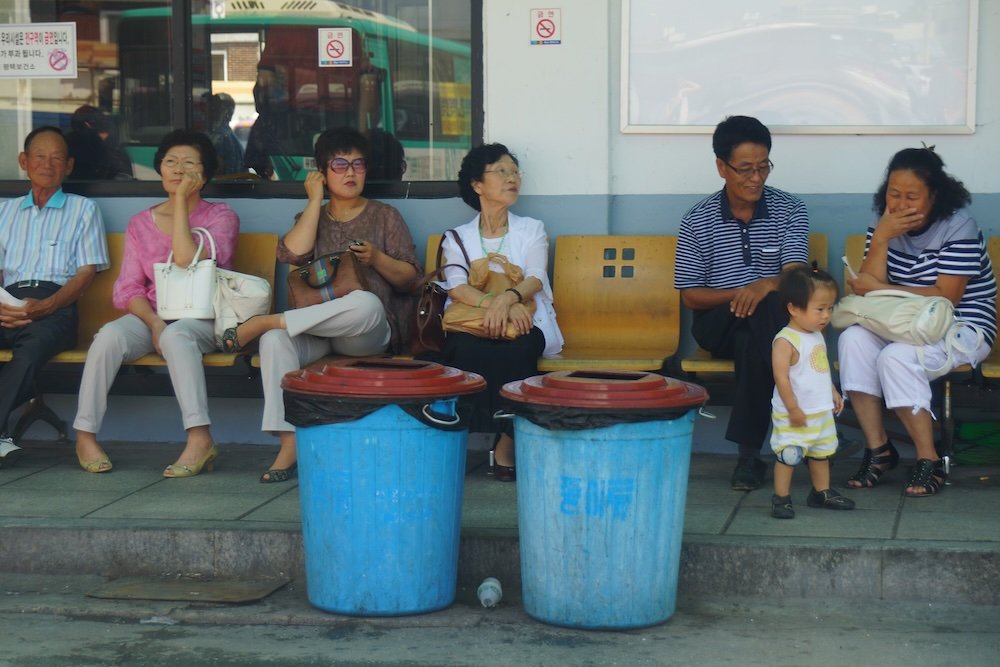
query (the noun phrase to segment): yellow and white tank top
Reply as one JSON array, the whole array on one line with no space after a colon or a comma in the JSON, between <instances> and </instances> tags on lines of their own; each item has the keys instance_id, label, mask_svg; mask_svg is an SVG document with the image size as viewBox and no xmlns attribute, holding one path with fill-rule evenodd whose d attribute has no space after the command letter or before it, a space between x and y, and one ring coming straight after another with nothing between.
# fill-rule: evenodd
<instances>
[{"instance_id":1,"label":"yellow and white tank top","mask_svg":"<svg viewBox=\"0 0 1000 667\"><path fill-rule=\"evenodd\" d=\"M830 371L825 341L821 332L801 332L786 326L775 336L774 341L783 338L792 344L798 352L799 356L797 363L791 366L789 370L790 382L800 408L807 414L833 409ZM788 413L776 387L772 396L772 411L779 413Z\"/></svg>"}]
</instances>

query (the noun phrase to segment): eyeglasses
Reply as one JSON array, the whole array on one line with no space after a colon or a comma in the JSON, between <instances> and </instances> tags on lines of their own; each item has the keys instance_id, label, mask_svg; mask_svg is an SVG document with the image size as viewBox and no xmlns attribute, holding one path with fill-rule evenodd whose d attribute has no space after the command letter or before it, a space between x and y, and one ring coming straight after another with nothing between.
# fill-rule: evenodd
<instances>
[{"instance_id":1,"label":"eyeglasses","mask_svg":"<svg viewBox=\"0 0 1000 667\"><path fill-rule=\"evenodd\" d=\"M505 168L496 168L498 169L484 170L484 173L493 173L498 175L502 180L506 180L511 177L520 179L523 176L524 172L519 169L509 170Z\"/></svg>"},{"instance_id":2,"label":"eyeglasses","mask_svg":"<svg viewBox=\"0 0 1000 667\"><path fill-rule=\"evenodd\" d=\"M357 173L365 173L367 170L367 162L365 158L357 158L352 161L338 157L331 160L328 165L330 170L337 174L345 174L350 166Z\"/></svg>"},{"instance_id":3,"label":"eyeglasses","mask_svg":"<svg viewBox=\"0 0 1000 667\"><path fill-rule=\"evenodd\" d=\"M725 164L737 174L742 179L747 179L759 172L760 176L763 178L767 178L770 172L774 170L774 165L772 161L768 160L766 165L756 166L757 167L747 166L738 168L726 161Z\"/></svg>"},{"instance_id":4,"label":"eyeglasses","mask_svg":"<svg viewBox=\"0 0 1000 667\"><path fill-rule=\"evenodd\" d=\"M194 169L203 163L189 159L181 160L176 158L170 157L163 160L161 164L164 168L172 170L176 168L179 164L185 171L195 170Z\"/></svg>"}]
</instances>

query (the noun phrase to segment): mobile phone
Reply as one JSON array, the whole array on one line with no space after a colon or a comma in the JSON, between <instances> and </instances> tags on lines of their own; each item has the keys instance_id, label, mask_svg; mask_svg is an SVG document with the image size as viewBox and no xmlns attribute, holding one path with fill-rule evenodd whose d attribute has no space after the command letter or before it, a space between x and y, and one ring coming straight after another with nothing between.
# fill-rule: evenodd
<instances>
[{"instance_id":1,"label":"mobile phone","mask_svg":"<svg viewBox=\"0 0 1000 667\"><path fill-rule=\"evenodd\" d=\"M349 245L349 249L354 249L355 247L359 247L364 246L362 242L358 240L352 240Z\"/></svg>"},{"instance_id":2,"label":"mobile phone","mask_svg":"<svg viewBox=\"0 0 1000 667\"><path fill-rule=\"evenodd\" d=\"M848 272L851 278L857 278L858 276L851 266L846 256L842 256L842 261Z\"/></svg>"}]
</instances>

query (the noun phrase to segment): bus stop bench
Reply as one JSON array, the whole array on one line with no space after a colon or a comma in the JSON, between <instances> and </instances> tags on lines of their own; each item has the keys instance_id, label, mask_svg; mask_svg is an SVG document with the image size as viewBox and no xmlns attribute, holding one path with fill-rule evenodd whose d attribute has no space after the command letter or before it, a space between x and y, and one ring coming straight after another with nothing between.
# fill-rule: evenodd
<instances>
[{"instance_id":1,"label":"bus stop bench","mask_svg":"<svg viewBox=\"0 0 1000 667\"><path fill-rule=\"evenodd\" d=\"M556 237L552 286L557 320L565 340L564 348L558 356L538 359L538 369L542 372L561 370L614 370L655 371L661 369L665 360L675 354L678 346L680 322L679 295L673 288L676 236L568 235ZM436 268L437 251L442 234L432 234L427 238L425 264L428 273Z\"/></svg>"},{"instance_id":2,"label":"bus stop bench","mask_svg":"<svg viewBox=\"0 0 1000 667\"><path fill-rule=\"evenodd\" d=\"M79 321L77 348L59 353L50 360L49 364L84 364L89 346L98 330L106 323L122 316L122 312L114 308L112 301L112 289L121 267L124 250L124 233L108 233L107 238L110 260L110 269L98 273L93 282L78 301ZM238 271L263 277L274 284L277 235L272 233L241 233L232 267ZM37 386L35 395L19 418L12 432L16 441L36 420L42 420L57 430L60 440L67 440L68 433L66 425L45 402L41 388ZM243 355L215 352L203 355L204 367L232 368ZM165 367L167 362L158 354L148 354L124 365L142 367ZM12 357L11 349L0 350L0 362L10 361Z\"/></svg>"}]
</instances>

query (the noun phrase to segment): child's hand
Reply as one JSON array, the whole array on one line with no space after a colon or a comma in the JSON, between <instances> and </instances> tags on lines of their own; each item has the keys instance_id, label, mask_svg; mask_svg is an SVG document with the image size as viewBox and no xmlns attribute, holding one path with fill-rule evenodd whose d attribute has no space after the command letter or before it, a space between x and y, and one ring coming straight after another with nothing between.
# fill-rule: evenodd
<instances>
[{"instance_id":1,"label":"child's hand","mask_svg":"<svg viewBox=\"0 0 1000 667\"><path fill-rule=\"evenodd\" d=\"M791 426L800 428L806 426L806 414L798 407L789 409L789 422Z\"/></svg>"},{"instance_id":2,"label":"child's hand","mask_svg":"<svg viewBox=\"0 0 1000 667\"><path fill-rule=\"evenodd\" d=\"M841 414L844 408L844 401L840 393L834 387L832 390L834 406L834 414L838 416Z\"/></svg>"}]
</instances>

